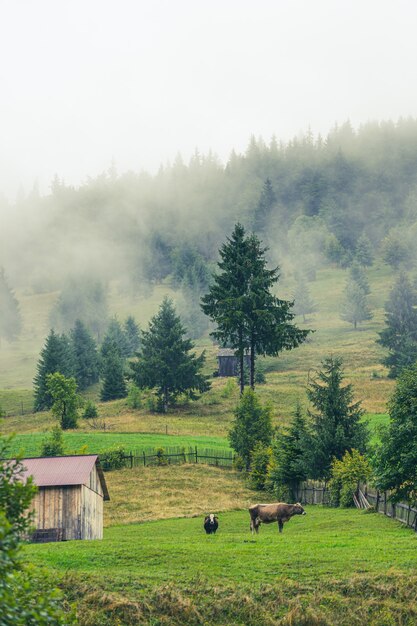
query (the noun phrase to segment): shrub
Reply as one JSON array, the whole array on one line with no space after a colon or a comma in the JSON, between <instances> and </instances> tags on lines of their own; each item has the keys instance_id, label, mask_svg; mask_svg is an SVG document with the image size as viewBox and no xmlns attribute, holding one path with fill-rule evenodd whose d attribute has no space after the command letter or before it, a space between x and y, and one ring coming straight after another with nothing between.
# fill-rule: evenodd
<instances>
[{"instance_id":1,"label":"shrub","mask_svg":"<svg viewBox=\"0 0 417 626\"><path fill-rule=\"evenodd\" d=\"M238 388L237 384L235 379L231 378L229 378L226 383L220 394L222 398L229 398L233 396L236 392Z\"/></svg>"},{"instance_id":2,"label":"shrub","mask_svg":"<svg viewBox=\"0 0 417 626\"><path fill-rule=\"evenodd\" d=\"M359 482L368 480L371 476L372 472L371 467L367 459L356 450L352 448L352 451L347 451L341 460L334 459L331 468L331 477L329 485L331 496L331 500L334 505L344 507L349 507L354 505L353 496L357 489Z\"/></svg>"},{"instance_id":3,"label":"shrub","mask_svg":"<svg viewBox=\"0 0 417 626\"><path fill-rule=\"evenodd\" d=\"M165 457L165 452L164 448L160 447L155 450L156 457L158 466L164 466L168 464L168 460L166 456Z\"/></svg>"},{"instance_id":4,"label":"shrub","mask_svg":"<svg viewBox=\"0 0 417 626\"><path fill-rule=\"evenodd\" d=\"M86 419L91 419L96 418L98 417L98 413L97 406L91 401L87 401L83 414L83 418Z\"/></svg>"},{"instance_id":5,"label":"shrub","mask_svg":"<svg viewBox=\"0 0 417 626\"><path fill-rule=\"evenodd\" d=\"M255 446L251 454L251 461L250 482L252 487L259 490L264 490L265 488L268 472L272 458L272 450L270 446L267 446L260 442L258 442Z\"/></svg>"},{"instance_id":6,"label":"shrub","mask_svg":"<svg viewBox=\"0 0 417 626\"><path fill-rule=\"evenodd\" d=\"M51 431L49 437L45 438L42 443L41 450L41 456L49 457L60 456L64 454L64 450L63 435L62 430L59 426L55 426Z\"/></svg>"},{"instance_id":7,"label":"shrub","mask_svg":"<svg viewBox=\"0 0 417 626\"><path fill-rule=\"evenodd\" d=\"M143 399L141 390L134 384L132 384L129 389L127 400L127 405L132 409L141 409L143 405Z\"/></svg>"},{"instance_id":8,"label":"shrub","mask_svg":"<svg viewBox=\"0 0 417 626\"><path fill-rule=\"evenodd\" d=\"M123 447L119 446L105 451L99 454L102 467L106 471L124 468L126 463L125 458L127 455L126 451Z\"/></svg>"}]
</instances>

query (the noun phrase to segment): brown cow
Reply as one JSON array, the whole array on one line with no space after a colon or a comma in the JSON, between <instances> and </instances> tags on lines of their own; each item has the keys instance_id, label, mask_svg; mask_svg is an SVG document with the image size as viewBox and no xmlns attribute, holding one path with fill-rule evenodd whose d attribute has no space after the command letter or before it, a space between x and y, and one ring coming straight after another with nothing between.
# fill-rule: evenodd
<instances>
[{"instance_id":1,"label":"brown cow","mask_svg":"<svg viewBox=\"0 0 417 626\"><path fill-rule=\"evenodd\" d=\"M283 529L283 524L289 520L293 515L305 515L306 513L300 503L290 504L279 502L278 503L268 504L259 504L251 506L249 509L251 519L250 524L252 535L255 530L257 534L261 523L267 523L278 522L279 532L281 533Z\"/></svg>"}]
</instances>

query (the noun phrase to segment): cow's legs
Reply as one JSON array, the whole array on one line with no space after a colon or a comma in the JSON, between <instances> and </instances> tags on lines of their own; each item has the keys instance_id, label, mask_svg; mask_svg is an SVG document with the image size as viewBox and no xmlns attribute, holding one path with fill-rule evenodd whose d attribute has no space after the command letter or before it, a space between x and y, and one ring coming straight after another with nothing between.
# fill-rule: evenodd
<instances>
[{"instance_id":1,"label":"cow's legs","mask_svg":"<svg viewBox=\"0 0 417 626\"><path fill-rule=\"evenodd\" d=\"M282 533L283 529L283 522L280 520L278 520L278 522L279 532Z\"/></svg>"}]
</instances>

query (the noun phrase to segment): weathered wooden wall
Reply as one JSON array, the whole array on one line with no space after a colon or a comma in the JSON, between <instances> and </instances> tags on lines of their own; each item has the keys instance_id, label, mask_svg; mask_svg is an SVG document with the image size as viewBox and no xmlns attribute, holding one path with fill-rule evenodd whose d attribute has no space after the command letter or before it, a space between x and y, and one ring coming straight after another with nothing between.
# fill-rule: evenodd
<instances>
[{"instance_id":1,"label":"weathered wooden wall","mask_svg":"<svg viewBox=\"0 0 417 626\"><path fill-rule=\"evenodd\" d=\"M68 540L81 539L103 539L103 492L96 468L90 474L90 486L81 485L48 487L40 487L33 501L33 509L35 514L34 523L37 530L56 529L64 529L64 539Z\"/></svg>"}]
</instances>

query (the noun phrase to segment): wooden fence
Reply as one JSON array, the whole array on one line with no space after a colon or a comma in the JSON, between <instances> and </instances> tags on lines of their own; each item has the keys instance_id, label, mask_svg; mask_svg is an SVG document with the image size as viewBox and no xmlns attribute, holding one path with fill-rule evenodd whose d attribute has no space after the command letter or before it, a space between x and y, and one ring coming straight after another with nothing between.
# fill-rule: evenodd
<instances>
[{"instance_id":1,"label":"wooden fence","mask_svg":"<svg viewBox=\"0 0 417 626\"><path fill-rule=\"evenodd\" d=\"M360 484L356 494L358 502L358 507L362 503L361 508L373 507L378 512L401 522L413 529L417 532L417 509L407 502L398 502L394 503L390 498L390 492L386 491L381 491L363 484ZM294 492L297 501L303 504L320 504L331 505L330 491L326 483L315 481L305 481L300 483L295 487Z\"/></svg>"},{"instance_id":2,"label":"wooden fence","mask_svg":"<svg viewBox=\"0 0 417 626\"><path fill-rule=\"evenodd\" d=\"M224 468L232 468L234 461L234 454L230 449L206 448L191 447L187 448L176 447L153 448L146 448L139 450L133 451L124 457L125 463L125 467L130 468L136 467L176 465L188 463L199 464L206 464Z\"/></svg>"}]
</instances>

